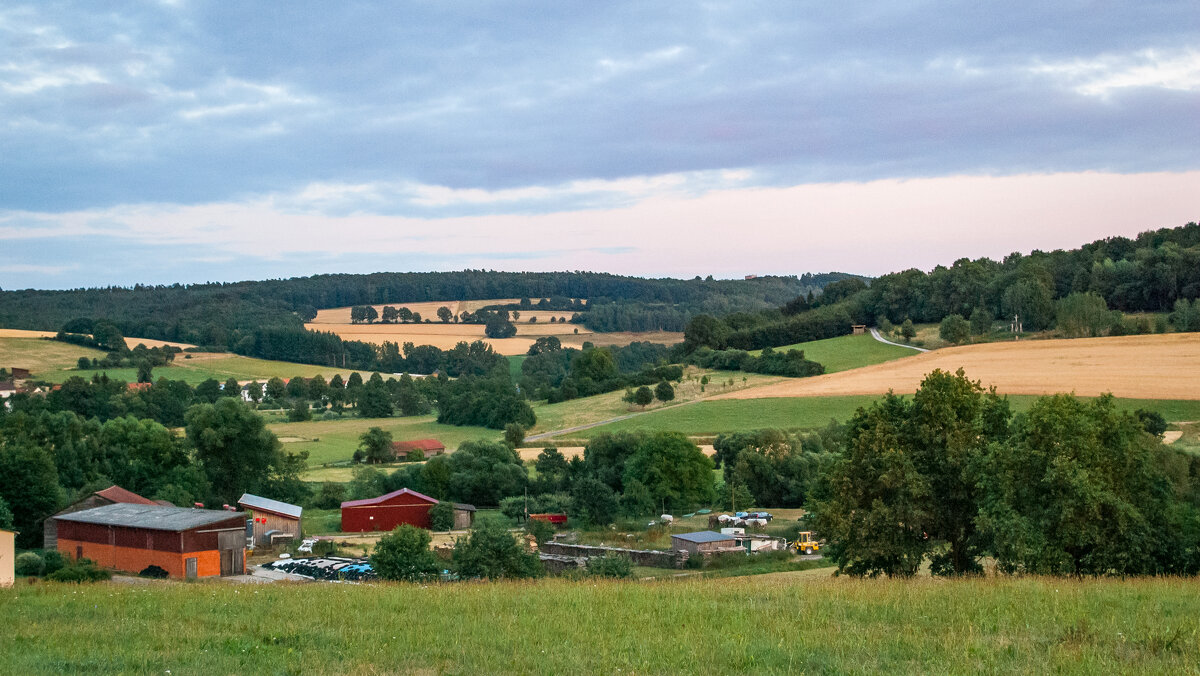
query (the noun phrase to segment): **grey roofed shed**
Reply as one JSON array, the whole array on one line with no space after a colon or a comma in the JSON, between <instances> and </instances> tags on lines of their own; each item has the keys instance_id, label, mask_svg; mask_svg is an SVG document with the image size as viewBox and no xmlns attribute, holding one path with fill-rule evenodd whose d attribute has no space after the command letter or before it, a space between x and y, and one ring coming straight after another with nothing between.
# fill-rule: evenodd
<instances>
[{"instance_id":1,"label":"grey roofed shed","mask_svg":"<svg viewBox=\"0 0 1200 676\"><path fill-rule=\"evenodd\" d=\"M671 537L694 543L706 543L724 541L735 541L735 537L712 531L700 531L691 533L677 534L672 535Z\"/></svg>"},{"instance_id":2,"label":"grey roofed shed","mask_svg":"<svg viewBox=\"0 0 1200 676\"><path fill-rule=\"evenodd\" d=\"M262 510L297 519L301 518L302 512L302 507L279 501L246 493L241 496L237 504L253 509Z\"/></svg>"},{"instance_id":3,"label":"grey roofed shed","mask_svg":"<svg viewBox=\"0 0 1200 676\"><path fill-rule=\"evenodd\" d=\"M183 531L202 526L219 523L238 516L238 514L224 511L136 504L118 503L53 517L58 520L112 526L119 526L169 531Z\"/></svg>"}]
</instances>

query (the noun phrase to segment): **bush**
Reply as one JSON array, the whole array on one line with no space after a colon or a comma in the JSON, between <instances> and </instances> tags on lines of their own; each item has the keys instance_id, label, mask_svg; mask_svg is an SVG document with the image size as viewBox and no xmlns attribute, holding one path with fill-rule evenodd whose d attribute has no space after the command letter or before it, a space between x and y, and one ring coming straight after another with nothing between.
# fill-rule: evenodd
<instances>
[{"instance_id":1,"label":"bush","mask_svg":"<svg viewBox=\"0 0 1200 676\"><path fill-rule=\"evenodd\" d=\"M48 550L42 553L43 567L43 575L49 575L64 568L67 564L67 559L59 550Z\"/></svg>"},{"instance_id":2,"label":"bush","mask_svg":"<svg viewBox=\"0 0 1200 676\"><path fill-rule=\"evenodd\" d=\"M80 559L46 576L47 580L56 582L85 583L105 581L110 580L112 576L112 572L97 567L90 559Z\"/></svg>"},{"instance_id":3,"label":"bush","mask_svg":"<svg viewBox=\"0 0 1200 676\"><path fill-rule=\"evenodd\" d=\"M531 519L526 522L525 527L526 533L534 537L539 546L552 538L555 532L554 526L548 522L537 519Z\"/></svg>"},{"instance_id":4,"label":"bush","mask_svg":"<svg viewBox=\"0 0 1200 676\"><path fill-rule=\"evenodd\" d=\"M457 539L453 555L453 561L461 577L491 579L540 577L544 572L540 561L536 555L525 550L500 522L480 519L468 536Z\"/></svg>"},{"instance_id":5,"label":"bush","mask_svg":"<svg viewBox=\"0 0 1200 676\"><path fill-rule=\"evenodd\" d=\"M428 531L405 524L399 526L389 534L382 537L377 544L373 553L370 557L370 564L382 579L397 581L420 581L429 579L439 574L441 566L429 547L431 539Z\"/></svg>"},{"instance_id":6,"label":"bush","mask_svg":"<svg viewBox=\"0 0 1200 676\"><path fill-rule=\"evenodd\" d=\"M587 565L587 574L591 577L596 577L616 579L627 579L632 577L632 561L627 557L613 554L599 557L589 558Z\"/></svg>"},{"instance_id":7,"label":"bush","mask_svg":"<svg viewBox=\"0 0 1200 676\"><path fill-rule=\"evenodd\" d=\"M341 503L346 500L346 488L345 484L334 482L324 482L318 492L313 502L313 506L319 509L336 509L340 508Z\"/></svg>"},{"instance_id":8,"label":"bush","mask_svg":"<svg viewBox=\"0 0 1200 676\"><path fill-rule=\"evenodd\" d=\"M939 328L939 335L941 339L951 343L957 344L965 342L970 339L971 331L971 327L967 320L960 315L956 314L951 314L943 319Z\"/></svg>"},{"instance_id":9,"label":"bush","mask_svg":"<svg viewBox=\"0 0 1200 676\"><path fill-rule=\"evenodd\" d=\"M448 531L452 529L454 524L454 504L447 501L441 501L429 510L431 529L435 531Z\"/></svg>"},{"instance_id":10,"label":"bush","mask_svg":"<svg viewBox=\"0 0 1200 676\"><path fill-rule=\"evenodd\" d=\"M138 573L140 577L156 579L165 579L169 577L169 573L164 569L156 565L150 565Z\"/></svg>"},{"instance_id":11,"label":"bush","mask_svg":"<svg viewBox=\"0 0 1200 676\"><path fill-rule=\"evenodd\" d=\"M426 458L423 450L418 449L413 449L408 451L405 458L407 462L423 462Z\"/></svg>"},{"instance_id":12,"label":"bush","mask_svg":"<svg viewBox=\"0 0 1200 676\"><path fill-rule=\"evenodd\" d=\"M312 551L313 556L323 557L328 556L335 556L339 553L336 543L331 540L318 540L313 544Z\"/></svg>"},{"instance_id":13,"label":"bush","mask_svg":"<svg viewBox=\"0 0 1200 676\"><path fill-rule=\"evenodd\" d=\"M27 576L37 576L42 574L44 569L44 562L41 556L34 552L26 552L17 556L14 563L14 571L16 575Z\"/></svg>"}]
</instances>

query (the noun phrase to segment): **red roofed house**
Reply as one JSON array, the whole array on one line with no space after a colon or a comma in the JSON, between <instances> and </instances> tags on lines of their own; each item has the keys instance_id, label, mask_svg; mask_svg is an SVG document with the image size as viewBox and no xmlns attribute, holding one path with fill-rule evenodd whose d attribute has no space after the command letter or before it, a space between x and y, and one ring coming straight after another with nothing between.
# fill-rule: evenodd
<instances>
[{"instance_id":1,"label":"red roofed house","mask_svg":"<svg viewBox=\"0 0 1200 676\"><path fill-rule=\"evenodd\" d=\"M440 501L407 488L404 488L375 498L343 502L341 506L341 531L349 532L389 531L402 524L407 524L426 529L431 528L429 510ZM454 508L454 528L468 528L473 521L475 506L455 503Z\"/></svg>"},{"instance_id":2,"label":"red roofed house","mask_svg":"<svg viewBox=\"0 0 1200 676\"><path fill-rule=\"evenodd\" d=\"M436 455L443 454L446 450L444 444L436 439L421 439L419 440L392 442L392 449L395 457L402 460L406 458L408 453L414 450L418 450L422 451L426 459Z\"/></svg>"},{"instance_id":3,"label":"red roofed house","mask_svg":"<svg viewBox=\"0 0 1200 676\"><path fill-rule=\"evenodd\" d=\"M156 505L160 504L118 486L114 485L103 490L95 492L55 514L54 516L59 516L106 505L122 503L127 504ZM44 540L43 549L48 550L57 549L57 523L54 518L47 518L44 523Z\"/></svg>"}]
</instances>

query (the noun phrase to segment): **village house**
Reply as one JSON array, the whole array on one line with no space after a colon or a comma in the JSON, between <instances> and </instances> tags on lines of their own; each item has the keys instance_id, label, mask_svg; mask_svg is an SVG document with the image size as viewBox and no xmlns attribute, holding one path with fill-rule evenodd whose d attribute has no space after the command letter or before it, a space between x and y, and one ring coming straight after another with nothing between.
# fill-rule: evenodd
<instances>
[{"instance_id":1,"label":"village house","mask_svg":"<svg viewBox=\"0 0 1200 676\"><path fill-rule=\"evenodd\" d=\"M114 504L171 505L165 501L156 501L148 499L118 486L114 485L105 489L94 492L82 499L60 511L53 516L58 516L102 506ZM57 534L56 529L57 523L54 518L49 518L44 521L43 532L43 549L50 550L56 549L57 545L56 540Z\"/></svg>"},{"instance_id":2,"label":"village house","mask_svg":"<svg viewBox=\"0 0 1200 676\"><path fill-rule=\"evenodd\" d=\"M252 514L247 531L247 537L251 539L255 547L270 546L285 540L300 540L302 533L301 525L302 507L271 499L246 493L237 502Z\"/></svg>"},{"instance_id":3,"label":"village house","mask_svg":"<svg viewBox=\"0 0 1200 676\"><path fill-rule=\"evenodd\" d=\"M88 558L101 566L137 574L153 565L165 571L170 577L189 579L214 576L240 575L245 573L245 518L243 514L223 511L136 504L112 504L52 517L57 523L57 549L72 559Z\"/></svg>"}]
</instances>

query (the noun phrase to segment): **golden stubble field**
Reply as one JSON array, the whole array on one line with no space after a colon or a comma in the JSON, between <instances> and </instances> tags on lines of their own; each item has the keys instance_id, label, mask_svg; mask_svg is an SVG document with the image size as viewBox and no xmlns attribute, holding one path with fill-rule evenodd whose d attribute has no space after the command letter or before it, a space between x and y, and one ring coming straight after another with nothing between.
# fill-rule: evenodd
<instances>
[{"instance_id":1,"label":"golden stubble field","mask_svg":"<svg viewBox=\"0 0 1200 676\"><path fill-rule=\"evenodd\" d=\"M637 341L672 344L683 340L683 334L671 332L631 333L594 333L580 325L567 323L573 313L565 311L522 311L519 319L513 322L518 331L516 337L501 339L486 338L483 324L442 324L436 317L437 308L445 306L457 314L466 311L472 312L488 305L518 302L520 299L495 299L490 300L387 304L397 308L406 307L434 321L430 323L394 324L351 324L349 307L320 310L314 320L305 326L310 330L331 332L346 340L354 340L379 344L390 342L401 344L409 342L419 345L431 345L447 351L460 342L482 340L502 355L524 355L538 337L555 335L566 346L579 348L587 340L598 346L616 345L621 346ZM382 313L383 305L375 305L376 311ZM532 318L538 319L533 324L528 321ZM550 323L552 315L558 321Z\"/></svg>"},{"instance_id":2,"label":"golden stubble field","mask_svg":"<svg viewBox=\"0 0 1200 676\"><path fill-rule=\"evenodd\" d=\"M148 348L159 347L170 345L182 349L195 346L189 344L160 340L129 337L125 337L125 343L131 349L142 343ZM57 332L13 329L4 329L0 328L0 338L33 338L54 337Z\"/></svg>"},{"instance_id":3,"label":"golden stubble field","mask_svg":"<svg viewBox=\"0 0 1200 676\"><path fill-rule=\"evenodd\" d=\"M1019 341L981 344L941 349L885 363L811 378L796 379L713 397L717 399L738 399L885 394L890 388L898 393L913 393L925 375L937 368L952 372L961 367L972 380L980 380L985 387L994 386L1003 394L1034 395L1069 392L1082 396L1095 396L1109 392L1123 398L1200 400L1200 333L1171 334L1060 340Z\"/></svg>"}]
</instances>

